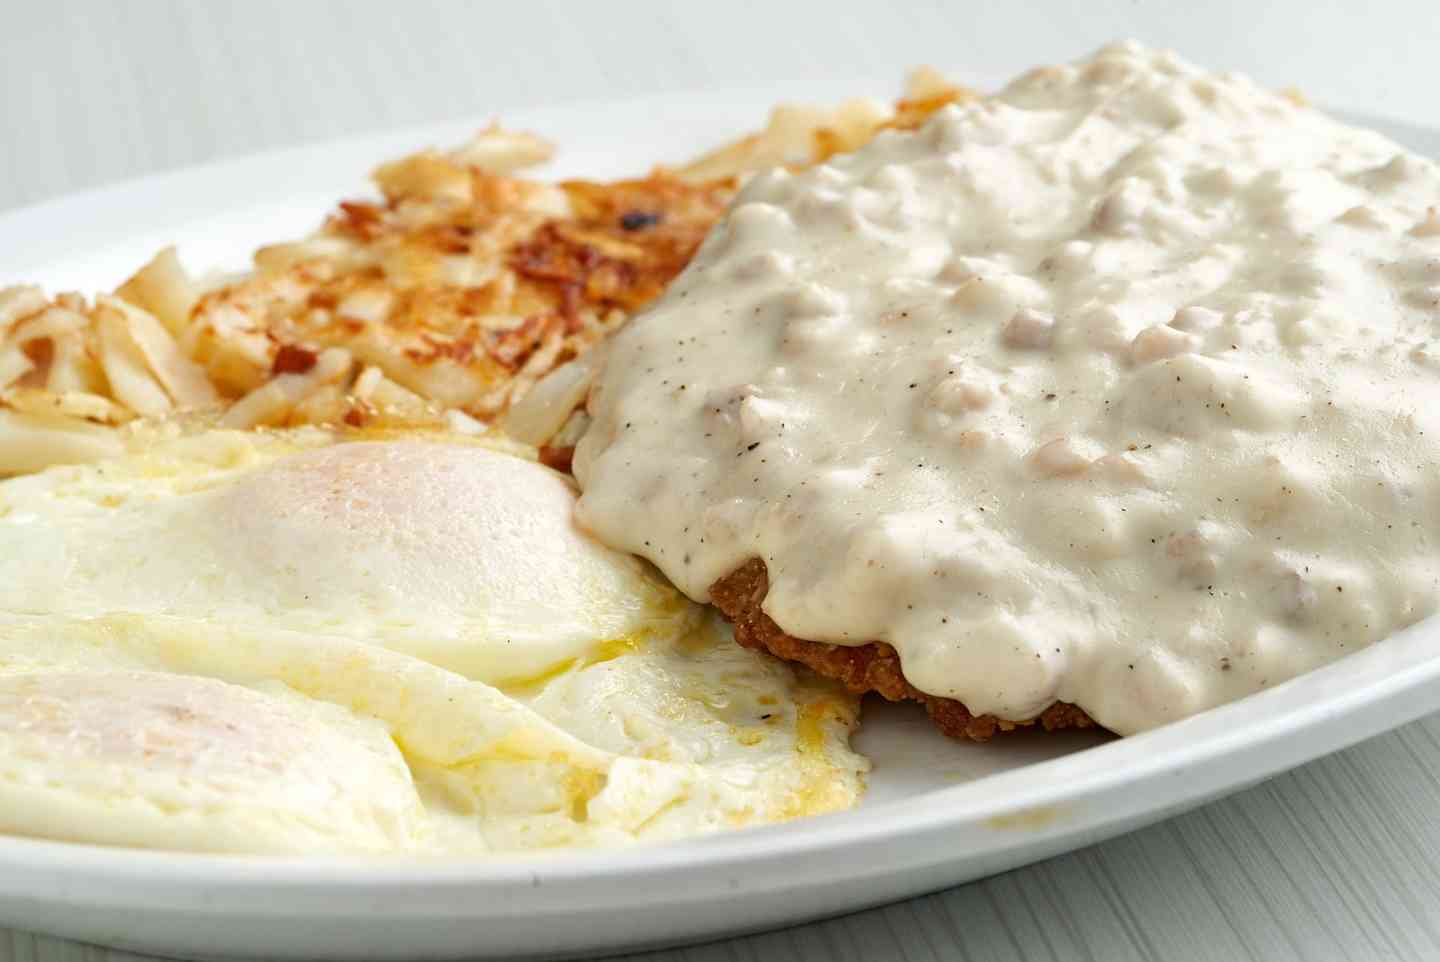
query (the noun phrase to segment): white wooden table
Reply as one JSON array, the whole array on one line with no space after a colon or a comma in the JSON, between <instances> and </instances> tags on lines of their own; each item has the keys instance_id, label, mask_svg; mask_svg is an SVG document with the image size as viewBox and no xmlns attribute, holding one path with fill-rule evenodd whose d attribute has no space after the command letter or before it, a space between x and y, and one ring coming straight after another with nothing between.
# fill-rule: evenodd
<instances>
[{"instance_id":1,"label":"white wooden table","mask_svg":"<svg viewBox=\"0 0 1440 962\"><path fill-rule=\"evenodd\" d=\"M1317 0L1265 4L1257 0L1172 5L1151 0L1020 5L1014 2L899 4L826 2L639 3L619 0L446 3L215 3L12 0L0 8L0 210L126 177L226 156L391 126L477 115L564 99L618 98L666 89L771 86L778 102L822 76L873 76L921 62L1002 77L1030 64L1077 56L1111 38L1128 35L1177 48L1202 63L1245 70L1273 84L1297 83L1320 102L1440 126L1440 18L1432 0L1371 2L1330 10ZM1440 716L1434 716L1171 822L1046 863L911 902L777 933L643 956L652 960L1043 960L1440 959ZM137 959L131 955L25 933L0 931L0 962Z\"/></svg>"}]
</instances>

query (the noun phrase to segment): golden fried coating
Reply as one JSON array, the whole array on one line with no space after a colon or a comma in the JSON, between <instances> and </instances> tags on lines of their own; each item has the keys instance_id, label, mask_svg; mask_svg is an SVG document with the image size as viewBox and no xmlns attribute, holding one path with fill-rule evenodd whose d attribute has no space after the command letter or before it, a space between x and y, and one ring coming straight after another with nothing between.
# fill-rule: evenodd
<instances>
[{"instance_id":1,"label":"golden fried coating","mask_svg":"<svg viewBox=\"0 0 1440 962\"><path fill-rule=\"evenodd\" d=\"M854 693L874 692L891 701L911 700L921 702L938 728L948 736L985 742L997 733L1039 724L1046 730L1094 727L1094 722L1078 707L1057 701L1034 719L1008 720L989 715L974 716L961 702L923 693L905 681L897 653L890 645L878 641L856 646L843 646L799 639L785 633L761 608L768 591L768 574L764 561L754 558L711 586L711 602L732 622L737 640L745 647L767 651L783 659L804 664L820 675L838 681Z\"/></svg>"}]
</instances>

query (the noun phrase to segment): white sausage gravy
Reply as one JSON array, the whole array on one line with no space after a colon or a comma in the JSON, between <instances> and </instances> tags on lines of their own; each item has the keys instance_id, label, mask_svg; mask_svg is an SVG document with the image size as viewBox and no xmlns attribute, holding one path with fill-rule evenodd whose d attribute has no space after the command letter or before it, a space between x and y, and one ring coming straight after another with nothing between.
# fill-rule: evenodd
<instances>
[{"instance_id":1,"label":"white sausage gravy","mask_svg":"<svg viewBox=\"0 0 1440 962\"><path fill-rule=\"evenodd\" d=\"M769 568L768 614L791 636L842 644L892 643L913 686L1006 719L1029 719L1057 700L1073 703L1117 733L1139 732L1278 683L1380 639L1436 610L1440 574L1440 168L1377 134L1342 124L1239 76L1207 74L1175 56L1122 43L1077 64L1033 70L991 98L944 110L916 134L886 132L864 148L798 175L779 170L754 178L661 301L619 333L588 402L594 421L576 452L580 521L608 544L649 558L692 599L754 556Z\"/></svg>"}]
</instances>

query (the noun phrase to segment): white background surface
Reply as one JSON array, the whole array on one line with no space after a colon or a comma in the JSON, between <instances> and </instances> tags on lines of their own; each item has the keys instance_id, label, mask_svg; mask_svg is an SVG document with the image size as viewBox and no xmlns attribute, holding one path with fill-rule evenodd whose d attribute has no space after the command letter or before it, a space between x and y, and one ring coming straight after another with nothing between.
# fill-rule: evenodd
<instances>
[{"instance_id":1,"label":"white background surface","mask_svg":"<svg viewBox=\"0 0 1440 962\"><path fill-rule=\"evenodd\" d=\"M839 2L690 4L527 0L492 3L37 3L5 3L0 24L0 210L135 175L253 151L423 121L503 114L506 108L577 99L611 99L678 88L772 87L775 99L894 91L854 89L845 78L884 76L921 61L977 74L1007 75L1033 63L1076 56L1114 36L1135 35L1212 65L1246 70L1273 84L1297 84L1319 102L1440 126L1440 18L1428 0L1327 6L1320 3L1020 3L844 4ZM924 899L799 929L644 957L650 960L995 960L1422 959L1440 955L1440 720L1431 718L1174 821L1070 856ZM131 956L25 934L0 932L0 960L134 960ZM19 254L0 249L0 265Z\"/></svg>"}]
</instances>

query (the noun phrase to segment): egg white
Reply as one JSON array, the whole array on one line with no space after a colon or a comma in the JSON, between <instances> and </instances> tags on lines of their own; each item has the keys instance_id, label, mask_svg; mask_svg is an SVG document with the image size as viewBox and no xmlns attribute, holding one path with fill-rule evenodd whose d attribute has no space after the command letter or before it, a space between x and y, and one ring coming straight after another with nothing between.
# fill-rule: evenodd
<instances>
[{"instance_id":1,"label":"egg white","mask_svg":"<svg viewBox=\"0 0 1440 962\"><path fill-rule=\"evenodd\" d=\"M382 725L334 706L296 696L278 687L262 692L210 679L155 672L112 670L15 673L0 676L0 831L113 844L223 852L381 852L418 849L426 844L425 814L407 766Z\"/></svg>"},{"instance_id":2,"label":"egg white","mask_svg":"<svg viewBox=\"0 0 1440 962\"><path fill-rule=\"evenodd\" d=\"M636 559L608 550L582 533L569 517L575 492L567 480L546 467L472 443L418 438L333 444L323 431L274 435L220 432L157 448L139 457L46 472L0 485L0 610L91 615L118 612L160 614L341 633L394 648L487 682L511 682L537 676L584 655L593 645L638 631L683 610L674 593Z\"/></svg>"},{"instance_id":3,"label":"egg white","mask_svg":"<svg viewBox=\"0 0 1440 962\"><path fill-rule=\"evenodd\" d=\"M213 432L156 444L131 457L0 482L0 686L83 676L109 693L141 675L223 686L216 710L244 731L248 716L313 710L297 725L338 759L381 756L376 729L402 760L405 791L375 773L350 778L317 760L312 772L346 811L382 802L391 830L315 839L252 831L252 824L302 824L252 812L243 797L289 799L297 809L316 795L237 791L234 805L214 807L211 839L254 839L253 850L339 850L466 854L630 843L679 837L850 807L860 796L866 762L847 748L857 713L856 699L733 643L725 626L681 597L642 563L596 544L570 520L575 494L567 479L510 451L449 435L351 441L314 429L270 434ZM63 786L78 807L64 826L42 818L33 804L0 828L14 832L174 848L202 848L201 833L164 830L113 806L114 792L88 776ZM168 805L174 791L133 754L105 761L131 788L134 805ZM33 758L64 757L58 746L21 749L0 739L0 770L49 770ZM249 744L257 764L282 742L257 735ZM416 812L401 818L401 797L416 797ZM253 698L280 700L263 712L252 708ZM0 730L15 725L0 701Z\"/></svg>"}]
</instances>

